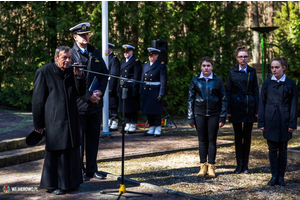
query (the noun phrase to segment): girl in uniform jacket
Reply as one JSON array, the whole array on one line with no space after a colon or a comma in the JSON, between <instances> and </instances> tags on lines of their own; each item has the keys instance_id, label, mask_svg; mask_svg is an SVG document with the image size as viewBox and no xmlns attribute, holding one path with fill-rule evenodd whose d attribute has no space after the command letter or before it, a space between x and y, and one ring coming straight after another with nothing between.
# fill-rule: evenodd
<instances>
[{"instance_id":1,"label":"girl in uniform jacket","mask_svg":"<svg viewBox=\"0 0 300 200\"><path fill-rule=\"evenodd\" d=\"M231 68L228 74L226 89L226 94L228 102L227 113L229 120L232 124L234 129L235 141L235 147L237 166L234 172L237 173L242 173L240 172L248 173L248 164L250 151L251 141L251 136L253 124L256 120L258 109L259 93L257 79L256 70L247 64L249 56L246 47L239 47L236 51L236 58L239 64L235 67Z\"/></svg>"},{"instance_id":2,"label":"girl in uniform jacket","mask_svg":"<svg viewBox=\"0 0 300 200\"><path fill-rule=\"evenodd\" d=\"M209 177L215 177L214 167L215 163L216 153L216 146L217 134L219 127L223 127L225 123L226 115L226 99L225 90L222 81L222 79L213 74L213 60L208 57L204 57L200 62L201 72L200 76L194 77L191 82L189 89L188 104L188 122L193 129L196 126L198 137L199 144L200 166L200 170L197 176L202 177L206 176L207 172ZM207 163L207 156L208 158L208 166Z\"/></svg>"},{"instance_id":3,"label":"girl in uniform jacket","mask_svg":"<svg viewBox=\"0 0 300 200\"><path fill-rule=\"evenodd\" d=\"M287 68L288 64L285 58L282 57L273 59L271 63L271 69L273 76L264 82L261 89L261 95L259 107L258 126L263 132L263 136L267 141L269 149L269 157L272 177L268 184L268 185L273 186L276 184L283 186L285 185L284 178L287 162L287 143L292 137L292 133L297 127L297 116L298 94L295 82L291 79L287 78L284 72Z\"/></svg>"}]
</instances>

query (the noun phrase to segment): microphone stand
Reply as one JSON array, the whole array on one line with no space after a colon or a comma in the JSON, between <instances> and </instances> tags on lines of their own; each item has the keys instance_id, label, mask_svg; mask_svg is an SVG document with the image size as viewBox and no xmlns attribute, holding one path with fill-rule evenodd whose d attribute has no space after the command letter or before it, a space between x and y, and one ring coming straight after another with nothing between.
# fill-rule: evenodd
<instances>
[{"instance_id":1,"label":"microphone stand","mask_svg":"<svg viewBox=\"0 0 300 200\"><path fill-rule=\"evenodd\" d=\"M122 87L122 98L123 103L122 120L122 157L121 176L121 182L120 187L118 191L100 191L101 194L112 193L119 192L119 195L117 199L118 200L121 198L122 194L126 193L131 193L145 195L152 196L152 194L150 193L145 193L129 191L126 190L124 182L124 171L125 143L125 119L125 99L127 98L127 94L128 88L126 88ZM81 71L85 71L91 73L107 76L120 79L120 85L122 86L126 83L124 82L135 82L141 84L146 84L146 82L140 81L134 79L130 79L112 75L102 73L89 70L86 70L82 68L80 68Z\"/></svg>"}]
</instances>

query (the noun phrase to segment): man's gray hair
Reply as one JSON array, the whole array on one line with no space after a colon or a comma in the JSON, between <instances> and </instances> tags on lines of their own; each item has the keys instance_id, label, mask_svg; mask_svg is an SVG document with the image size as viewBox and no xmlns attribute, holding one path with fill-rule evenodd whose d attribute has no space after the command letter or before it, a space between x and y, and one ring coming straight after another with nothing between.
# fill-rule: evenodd
<instances>
[{"instance_id":1,"label":"man's gray hair","mask_svg":"<svg viewBox=\"0 0 300 200\"><path fill-rule=\"evenodd\" d=\"M55 53L56 56L59 57L59 52L64 51L66 53L68 53L70 51L70 47L66 46L60 46L56 48Z\"/></svg>"}]
</instances>

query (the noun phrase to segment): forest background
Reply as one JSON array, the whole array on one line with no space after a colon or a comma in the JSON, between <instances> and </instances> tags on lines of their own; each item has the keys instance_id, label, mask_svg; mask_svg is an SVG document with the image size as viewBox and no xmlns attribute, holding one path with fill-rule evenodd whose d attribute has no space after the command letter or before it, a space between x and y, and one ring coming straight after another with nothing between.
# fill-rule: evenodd
<instances>
[{"instance_id":1,"label":"forest background","mask_svg":"<svg viewBox=\"0 0 300 200\"><path fill-rule=\"evenodd\" d=\"M191 79L200 73L199 60L206 55L214 58L214 73L221 77L226 85L227 74L230 68L238 64L233 53L238 46L246 46L249 50L251 58L249 64L257 69L260 85L261 83L261 35L250 27L262 27L275 26L279 28L267 35L267 43L272 44L267 46L267 64L273 57L284 56L288 59L289 65L287 76L298 82L300 57L297 55L300 49L299 31L300 25L300 2L291 1L174 1L108 1L109 15L109 42L115 44L114 52L120 60L124 59L121 45L130 44L136 47L134 54L143 62L147 60L146 48L150 46L150 41L158 39L165 39L168 43L168 88L164 103L166 108L173 114L185 115L187 101L188 89ZM37 69L48 62L54 56L55 48L62 45L73 46L72 34L68 29L81 22L90 22L92 31L90 43L101 51L102 47L101 10L102 3L98 1L2 1L0 5L0 16L1 20L0 33L0 104L21 109L31 110L31 105L34 73Z\"/></svg>"}]
</instances>

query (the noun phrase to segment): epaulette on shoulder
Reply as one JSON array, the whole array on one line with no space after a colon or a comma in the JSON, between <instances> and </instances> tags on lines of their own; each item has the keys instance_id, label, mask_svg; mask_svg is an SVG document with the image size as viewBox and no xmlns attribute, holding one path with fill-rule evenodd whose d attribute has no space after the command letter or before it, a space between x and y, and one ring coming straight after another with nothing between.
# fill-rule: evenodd
<instances>
[{"instance_id":1,"label":"epaulette on shoulder","mask_svg":"<svg viewBox=\"0 0 300 200\"><path fill-rule=\"evenodd\" d=\"M149 61L145 61L145 65L147 62Z\"/></svg>"},{"instance_id":2,"label":"epaulette on shoulder","mask_svg":"<svg viewBox=\"0 0 300 200\"><path fill-rule=\"evenodd\" d=\"M113 57L116 58L116 55Z\"/></svg>"},{"instance_id":3,"label":"epaulette on shoulder","mask_svg":"<svg viewBox=\"0 0 300 200\"><path fill-rule=\"evenodd\" d=\"M161 62L161 64L164 64L164 62Z\"/></svg>"},{"instance_id":4,"label":"epaulette on shoulder","mask_svg":"<svg viewBox=\"0 0 300 200\"><path fill-rule=\"evenodd\" d=\"M136 61L140 60L138 59L134 60Z\"/></svg>"}]
</instances>

